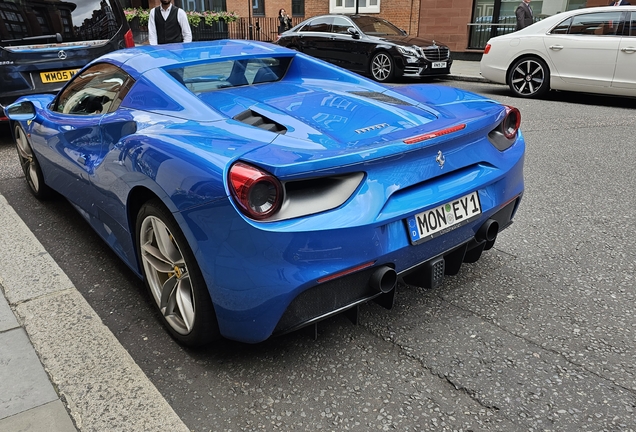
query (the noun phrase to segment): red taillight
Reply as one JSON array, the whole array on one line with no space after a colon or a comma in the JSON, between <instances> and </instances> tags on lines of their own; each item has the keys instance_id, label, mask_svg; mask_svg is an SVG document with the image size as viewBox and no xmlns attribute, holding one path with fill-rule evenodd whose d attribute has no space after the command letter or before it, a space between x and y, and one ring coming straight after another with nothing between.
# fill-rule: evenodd
<instances>
[{"instance_id":1,"label":"red taillight","mask_svg":"<svg viewBox=\"0 0 636 432\"><path fill-rule=\"evenodd\" d=\"M455 126L425 134L412 137L402 141L406 144L414 144L423 141L435 138L455 132L462 130L466 127L466 124L460 124Z\"/></svg>"},{"instance_id":2,"label":"red taillight","mask_svg":"<svg viewBox=\"0 0 636 432\"><path fill-rule=\"evenodd\" d=\"M504 135L507 139L514 139L520 126L521 118L520 112L517 108L506 106L506 115L502 123L502 131Z\"/></svg>"},{"instance_id":3,"label":"red taillight","mask_svg":"<svg viewBox=\"0 0 636 432\"><path fill-rule=\"evenodd\" d=\"M318 283L323 283L343 276L365 269L374 265L376 261L375 260L357 266L352 268L350 268L340 272L326 276L317 280Z\"/></svg>"},{"instance_id":4,"label":"red taillight","mask_svg":"<svg viewBox=\"0 0 636 432\"><path fill-rule=\"evenodd\" d=\"M230 168L229 175L229 181L231 192L235 200L245 214L249 217L258 220L262 220L268 218L279 210L282 202L282 187L279 181L273 176L255 167L241 162L237 162Z\"/></svg>"},{"instance_id":5,"label":"red taillight","mask_svg":"<svg viewBox=\"0 0 636 432\"><path fill-rule=\"evenodd\" d=\"M482 54L488 54L491 48L491 45L489 44L488 43L484 49L484 53Z\"/></svg>"},{"instance_id":6,"label":"red taillight","mask_svg":"<svg viewBox=\"0 0 636 432\"><path fill-rule=\"evenodd\" d=\"M134 39L133 38L133 34L131 30L130 29L125 33L124 38L124 43L126 48L130 48L135 47Z\"/></svg>"}]
</instances>

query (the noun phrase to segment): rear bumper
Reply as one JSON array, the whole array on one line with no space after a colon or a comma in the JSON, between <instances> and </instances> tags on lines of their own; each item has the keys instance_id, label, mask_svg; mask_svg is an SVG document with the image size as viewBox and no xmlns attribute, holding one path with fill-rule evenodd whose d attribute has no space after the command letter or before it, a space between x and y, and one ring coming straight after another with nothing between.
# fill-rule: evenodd
<instances>
[{"instance_id":1,"label":"rear bumper","mask_svg":"<svg viewBox=\"0 0 636 432\"><path fill-rule=\"evenodd\" d=\"M391 290L380 290L373 281L374 275L388 267L393 268L394 262L377 263L373 268L365 269L315 286L304 291L294 299L286 309L273 332L274 335L287 333L315 323L330 316L344 312L370 300L374 300L388 308L392 306L396 288L394 285ZM477 234L472 238L438 255L417 264L399 274L400 279L406 284L430 288L435 288L442 283L444 275L454 275L458 273L463 262L476 262L483 251L491 248L494 244L495 238L486 239ZM486 220L497 222L497 228L494 237L512 223L512 218L519 204L521 197L520 195Z\"/></svg>"},{"instance_id":2,"label":"rear bumper","mask_svg":"<svg viewBox=\"0 0 636 432\"><path fill-rule=\"evenodd\" d=\"M493 82L503 84L507 84L506 79L507 70L505 68L496 66L490 64L486 64L482 61L480 64L480 72L481 76Z\"/></svg>"},{"instance_id":3,"label":"rear bumper","mask_svg":"<svg viewBox=\"0 0 636 432\"><path fill-rule=\"evenodd\" d=\"M456 274L462 262L474 262L492 243L476 238L479 229L489 220L496 219L499 231L510 224L523 192L523 155L504 174L495 181L477 188L482 204L482 214L464 225L422 243L411 244L405 220L400 217L384 224L310 231L296 230L292 224L284 231L265 231L239 218L231 205L218 202L216 208L203 206L181 214L186 224L202 233L206 227L213 226L214 232L207 231L206 238L193 239L190 244L198 244L195 253L214 303L221 334L226 338L255 344L273 335L289 332L373 299L380 299L385 295L368 284L372 275L379 267L388 266L408 283L425 286L426 267L435 259L444 258L443 274Z\"/></svg>"}]
</instances>

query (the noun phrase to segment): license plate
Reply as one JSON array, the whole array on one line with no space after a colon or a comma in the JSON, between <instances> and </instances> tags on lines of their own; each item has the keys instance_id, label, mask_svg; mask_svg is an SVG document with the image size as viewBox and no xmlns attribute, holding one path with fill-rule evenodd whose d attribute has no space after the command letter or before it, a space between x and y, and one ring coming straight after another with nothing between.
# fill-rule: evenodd
<instances>
[{"instance_id":1,"label":"license plate","mask_svg":"<svg viewBox=\"0 0 636 432\"><path fill-rule=\"evenodd\" d=\"M74 69L72 70L63 70L57 71L41 72L40 75L42 83L64 82L69 80L73 75L79 71L79 69Z\"/></svg>"},{"instance_id":2,"label":"license plate","mask_svg":"<svg viewBox=\"0 0 636 432\"><path fill-rule=\"evenodd\" d=\"M457 227L475 216L481 214L481 208L478 194L476 191L472 193L434 208L415 215L407 219L407 224L411 241L415 243L430 239L443 232L447 232Z\"/></svg>"},{"instance_id":3,"label":"license plate","mask_svg":"<svg viewBox=\"0 0 636 432\"><path fill-rule=\"evenodd\" d=\"M432 68L446 68L447 66L447 62L433 62L432 64Z\"/></svg>"}]
</instances>

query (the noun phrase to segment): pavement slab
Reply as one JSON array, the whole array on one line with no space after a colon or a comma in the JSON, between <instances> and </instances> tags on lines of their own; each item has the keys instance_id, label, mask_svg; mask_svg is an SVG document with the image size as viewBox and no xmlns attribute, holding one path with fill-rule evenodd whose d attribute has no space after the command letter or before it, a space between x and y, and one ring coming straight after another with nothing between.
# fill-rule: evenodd
<instances>
[{"instance_id":1,"label":"pavement slab","mask_svg":"<svg viewBox=\"0 0 636 432\"><path fill-rule=\"evenodd\" d=\"M99 431L118 430L130 432L143 431L189 431L186 426L74 286L70 280L13 210L4 197L0 196L0 259L13 265L0 268L0 285L8 304L0 305L0 328L11 329L0 333L0 419L6 423L12 422L9 430L36 420L34 409L57 400L65 405L68 419L81 431ZM13 320L7 311L7 307L15 313ZM21 413L25 416L11 417Z\"/></svg>"}]
</instances>

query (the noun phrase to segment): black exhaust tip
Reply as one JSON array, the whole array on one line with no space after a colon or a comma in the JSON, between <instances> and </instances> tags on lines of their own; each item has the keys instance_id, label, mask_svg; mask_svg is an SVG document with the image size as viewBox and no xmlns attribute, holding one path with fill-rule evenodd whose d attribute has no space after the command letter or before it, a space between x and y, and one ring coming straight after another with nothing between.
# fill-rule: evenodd
<instances>
[{"instance_id":1,"label":"black exhaust tip","mask_svg":"<svg viewBox=\"0 0 636 432\"><path fill-rule=\"evenodd\" d=\"M388 266L380 266L371 276L369 282L370 286L374 289L382 293L387 293L393 290L397 283L397 275L396 271L392 268Z\"/></svg>"},{"instance_id":2,"label":"black exhaust tip","mask_svg":"<svg viewBox=\"0 0 636 432\"><path fill-rule=\"evenodd\" d=\"M494 242L498 234L499 230L499 223L493 219L489 219L480 227L475 236L476 240L479 241Z\"/></svg>"}]
</instances>

